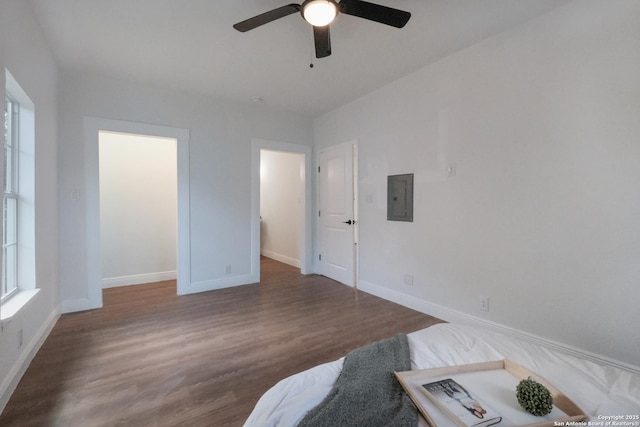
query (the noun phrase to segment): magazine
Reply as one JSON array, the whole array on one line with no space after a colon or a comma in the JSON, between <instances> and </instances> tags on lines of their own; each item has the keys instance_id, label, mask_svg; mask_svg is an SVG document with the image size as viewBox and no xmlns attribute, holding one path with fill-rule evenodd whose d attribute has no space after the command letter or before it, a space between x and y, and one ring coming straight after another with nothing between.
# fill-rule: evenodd
<instances>
[{"instance_id":1,"label":"magazine","mask_svg":"<svg viewBox=\"0 0 640 427\"><path fill-rule=\"evenodd\" d=\"M499 423L503 418L477 399L466 389L451 378L442 380L423 384L421 388L432 401L449 415L459 426L474 427L479 427L488 426Z\"/></svg>"}]
</instances>

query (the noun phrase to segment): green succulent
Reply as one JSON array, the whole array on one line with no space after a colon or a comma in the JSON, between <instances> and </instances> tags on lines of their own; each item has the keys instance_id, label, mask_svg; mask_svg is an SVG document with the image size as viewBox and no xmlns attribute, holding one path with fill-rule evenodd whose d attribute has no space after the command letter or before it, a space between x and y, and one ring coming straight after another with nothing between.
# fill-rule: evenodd
<instances>
[{"instance_id":1,"label":"green succulent","mask_svg":"<svg viewBox=\"0 0 640 427\"><path fill-rule=\"evenodd\" d=\"M516 396L519 403L527 412L537 416L543 416L549 414L553 407L553 399L549 390L543 385L537 382L530 377L521 381L516 388Z\"/></svg>"}]
</instances>

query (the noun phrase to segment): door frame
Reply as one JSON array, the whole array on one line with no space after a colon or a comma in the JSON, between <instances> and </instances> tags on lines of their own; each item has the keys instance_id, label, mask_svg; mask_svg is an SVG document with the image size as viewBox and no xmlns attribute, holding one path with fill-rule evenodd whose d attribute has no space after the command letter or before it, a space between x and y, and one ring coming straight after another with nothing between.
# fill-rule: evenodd
<instances>
[{"instance_id":1,"label":"door frame","mask_svg":"<svg viewBox=\"0 0 640 427\"><path fill-rule=\"evenodd\" d=\"M320 165L320 154L325 151L334 149L346 145L351 145L353 152L353 164L352 168L353 172L352 180L353 188L353 212L355 224L354 225L354 248L353 252L354 256L354 281L353 288L357 290L359 279L359 268L360 264L359 259L359 201L358 178L359 174L358 169L358 139L354 139L343 143L329 146L318 149L315 159L315 171L319 171ZM316 174L316 220L316 233L317 239L315 244L314 270L317 274L321 274L321 270L319 257L321 244L321 226L320 221L317 215L320 208L320 182L318 178L318 174Z\"/></svg>"},{"instance_id":2,"label":"door frame","mask_svg":"<svg viewBox=\"0 0 640 427\"><path fill-rule=\"evenodd\" d=\"M190 219L189 146L190 133L188 129L93 117L84 117L85 165L86 240L87 272L87 306L84 310L102 307L102 275L100 241L99 171L99 131L106 131L172 138L177 139L177 178L178 202L177 251L177 292L179 296L187 293L191 280L190 269Z\"/></svg>"},{"instance_id":3,"label":"door frame","mask_svg":"<svg viewBox=\"0 0 640 427\"><path fill-rule=\"evenodd\" d=\"M312 147L276 141L253 138L251 151L252 157L251 180L251 271L252 281L260 282L260 164L261 150L268 150L301 154L304 154L304 219L303 232L300 237L300 268L301 274L309 274L313 272L312 254L313 250L312 241L312 168Z\"/></svg>"}]
</instances>

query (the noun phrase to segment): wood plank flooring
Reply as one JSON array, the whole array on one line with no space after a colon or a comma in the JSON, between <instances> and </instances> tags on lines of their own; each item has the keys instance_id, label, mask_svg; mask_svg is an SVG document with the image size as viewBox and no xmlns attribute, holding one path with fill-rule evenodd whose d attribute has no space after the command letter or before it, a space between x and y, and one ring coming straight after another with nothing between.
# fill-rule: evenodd
<instances>
[{"instance_id":1,"label":"wood plank flooring","mask_svg":"<svg viewBox=\"0 0 640 427\"><path fill-rule=\"evenodd\" d=\"M337 359L353 349L401 332L408 333L440 322L440 320L350 288L321 276L302 276L296 268L263 257L261 283L192 295L177 297L174 281L104 290L104 308L97 310L62 315L31 364L0 418L0 426L136 426L241 426L262 394L279 380L315 365Z\"/></svg>"}]
</instances>

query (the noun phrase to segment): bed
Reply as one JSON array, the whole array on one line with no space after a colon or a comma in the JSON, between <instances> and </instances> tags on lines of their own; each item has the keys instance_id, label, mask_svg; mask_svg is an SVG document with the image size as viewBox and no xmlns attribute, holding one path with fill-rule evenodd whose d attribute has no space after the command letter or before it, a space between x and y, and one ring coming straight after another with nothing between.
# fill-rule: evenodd
<instances>
[{"instance_id":1,"label":"bed","mask_svg":"<svg viewBox=\"0 0 640 427\"><path fill-rule=\"evenodd\" d=\"M497 332L473 326L447 323L442 323L407 335L412 369L422 369L475 363L493 360L508 359L538 374L550 382L580 407L593 422L600 422L606 416L640 416L640 374L608 365L604 366L581 358ZM243 426L247 427L296 426L310 410L319 405L330 392L342 369L344 358L320 365L282 380L271 388L261 397ZM419 417L419 426L429 426L423 418ZM635 419L630 425L640 425Z\"/></svg>"}]
</instances>

